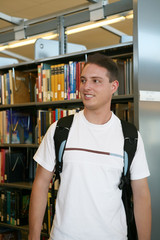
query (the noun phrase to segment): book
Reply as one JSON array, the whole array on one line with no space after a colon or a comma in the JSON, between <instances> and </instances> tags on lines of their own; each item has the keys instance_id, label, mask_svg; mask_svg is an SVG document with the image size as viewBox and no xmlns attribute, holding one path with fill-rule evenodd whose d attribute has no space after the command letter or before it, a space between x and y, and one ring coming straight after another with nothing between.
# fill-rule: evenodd
<instances>
[{"instance_id":1,"label":"book","mask_svg":"<svg viewBox=\"0 0 160 240\"><path fill-rule=\"evenodd\" d=\"M14 104L13 91L13 83L12 74L12 70L9 70L9 75L10 89L10 104Z\"/></svg>"},{"instance_id":2,"label":"book","mask_svg":"<svg viewBox=\"0 0 160 240\"><path fill-rule=\"evenodd\" d=\"M10 206L11 204L10 211L10 224L12 225L16 225L16 202L15 191L13 190L11 191L11 195L10 202L11 200Z\"/></svg>"},{"instance_id":3,"label":"book","mask_svg":"<svg viewBox=\"0 0 160 240\"><path fill-rule=\"evenodd\" d=\"M46 73L47 83L47 101L51 101L51 69L46 69Z\"/></svg>"},{"instance_id":4,"label":"book","mask_svg":"<svg viewBox=\"0 0 160 240\"><path fill-rule=\"evenodd\" d=\"M38 143L42 143L41 142L45 134L51 123L51 120L50 115L52 115L51 110L38 110L37 113L38 119L37 117L38 133Z\"/></svg>"},{"instance_id":5,"label":"book","mask_svg":"<svg viewBox=\"0 0 160 240\"><path fill-rule=\"evenodd\" d=\"M42 90L43 94L42 93L43 98L42 101L44 102L48 101L48 89L47 78L46 74L47 76L46 69L43 69L42 72L42 80L43 84L42 82L43 88Z\"/></svg>"},{"instance_id":6,"label":"book","mask_svg":"<svg viewBox=\"0 0 160 240\"><path fill-rule=\"evenodd\" d=\"M111 108L112 110L115 114L117 116L121 119L132 123L134 122L134 112L133 108L134 110L133 103L131 102L127 102L129 103L120 103L112 104Z\"/></svg>"},{"instance_id":7,"label":"book","mask_svg":"<svg viewBox=\"0 0 160 240\"><path fill-rule=\"evenodd\" d=\"M76 63L72 61L70 61L69 64L69 80L70 92L69 96L70 94L70 99L76 99L76 77L75 72L76 74L75 65Z\"/></svg>"},{"instance_id":8,"label":"book","mask_svg":"<svg viewBox=\"0 0 160 240\"><path fill-rule=\"evenodd\" d=\"M11 143L25 143L29 144L32 143L32 135L33 137L32 130L32 124L31 117L29 113L27 113L16 111L12 111L11 126L12 131L11 132Z\"/></svg>"},{"instance_id":9,"label":"book","mask_svg":"<svg viewBox=\"0 0 160 240\"><path fill-rule=\"evenodd\" d=\"M46 207L44 216L42 226L42 230L43 232L48 234L49 231L48 226L48 203L47 201L47 206Z\"/></svg>"},{"instance_id":10,"label":"book","mask_svg":"<svg viewBox=\"0 0 160 240\"><path fill-rule=\"evenodd\" d=\"M9 183L16 182L21 182L25 180L25 155L21 152L6 152L5 155L5 182Z\"/></svg>"},{"instance_id":11,"label":"book","mask_svg":"<svg viewBox=\"0 0 160 240\"><path fill-rule=\"evenodd\" d=\"M30 195L30 191L28 190L16 190L15 194L16 206L15 204L16 214L16 225L20 226L23 225L27 225L28 223L28 217L29 207Z\"/></svg>"},{"instance_id":12,"label":"book","mask_svg":"<svg viewBox=\"0 0 160 240\"><path fill-rule=\"evenodd\" d=\"M41 69L41 76L42 80L41 78L42 88L42 101L50 101L50 93L51 85L50 87L51 83L50 78L51 65L47 63L41 63L40 67Z\"/></svg>"},{"instance_id":13,"label":"book","mask_svg":"<svg viewBox=\"0 0 160 240\"><path fill-rule=\"evenodd\" d=\"M54 94L55 96L54 97L56 102L58 99L58 71L59 65L55 65L54 68L55 66L54 72L55 70L54 77Z\"/></svg>"},{"instance_id":14,"label":"book","mask_svg":"<svg viewBox=\"0 0 160 240\"><path fill-rule=\"evenodd\" d=\"M1 90L2 88L1 93L1 97L2 101L1 99L2 104L6 104L6 96L5 91L6 93L5 88L5 84L4 75L1 75Z\"/></svg>"},{"instance_id":15,"label":"book","mask_svg":"<svg viewBox=\"0 0 160 240\"><path fill-rule=\"evenodd\" d=\"M25 176L25 180L28 182L33 182L33 181L35 177L37 165L36 161L33 160L33 157L37 149L35 148L29 148L27 152L27 164L25 166L26 172Z\"/></svg>"},{"instance_id":16,"label":"book","mask_svg":"<svg viewBox=\"0 0 160 240\"><path fill-rule=\"evenodd\" d=\"M7 192L4 188L2 191L1 189L1 222L2 222L6 223L7 221Z\"/></svg>"},{"instance_id":17,"label":"book","mask_svg":"<svg viewBox=\"0 0 160 240\"><path fill-rule=\"evenodd\" d=\"M2 75L0 75L0 106L2 103Z\"/></svg>"},{"instance_id":18,"label":"book","mask_svg":"<svg viewBox=\"0 0 160 240\"><path fill-rule=\"evenodd\" d=\"M60 87L59 100L64 100L64 84L65 80L64 71L64 64L60 64L59 67L59 81Z\"/></svg>"},{"instance_id":19,"label":"book","mask_svg":"<svg viewBox=\"0 0 160 240\"><path fill-rule=\"evenodd\" d=\"M3 143L10 143L10 137L11 131L10 127L11 121L11 111L9 110L5 110L7 111L1 111L0 114L0 142Z\"/></svg>"},{"instance_id":20,"label":"book","mask_svg":"<svg viewBox=\"0 0 160 240\"><path fill-rule=\"evenodd\" d=\"M51 192L48 192L48 207L47 205L48 209L48 235L50 232L52 223L51 220L52 211L51 210L51 199L52 197Z\"/></svg>"},{"instance_id":21,"label":"book","mask_svg":"<svg viewBox=\"0 0 160 240\"><path fill-rule=\"evenodd\" d=\"M10 104L11 102L10 86L9 72L5 74L5 78L6 88L6 104Z\"/></svg>"},{"instance_id":22,"label":"book","mask_svg":"<svg viewBox=\"0 0 160 240\"><path fill-rule=\"evenodd\" d=\"M51 65L51 77L50 75L51 81L51 101L54 101L55 99L55 65Z\"/></svg>"},{"instance_id":23,"label":"book","mask_svg":"<svg viewBox=\"0 0 160 240\"><path fill-rule=\"evenodd\" d=\"M0 240L15 240L19 239L19 235L17 230L12 229L3 227L4 228L0 228Z\"/></svg>"},{"instance_id":24,"label":"book","mask_svg":"<svg viewBox=\"0 0 160 240\"><path fill-rule=\"evenodd\" d=\"M6 163L5 159L6 153L10 150L6 149L1 149L0 153L1 155L1 183L4 183L5 181L5 167Z\"/></svg>"},{"instance_id":25,"label":"book","mask_svg":"<svg viewBox=\"0 0 160 240\"><path fill-rule=\"evenodd\" d=\"M42 69L41 65L38 65L38 77L37 81L38 79L37 84L37 90L38 96L37 100L38 102L42 102L43 96L42 97L43 90L41 89L43 89L42 74L42 70L40 69Z\"/></svg>"},{"instance_id":26,"label":"book","mask_svg":"<svg viewBox=\"0 0 160 240\"><path fill-rule=\"evenodd\" d=\"M29 88L30 102L36 102L36 84L37 72L29 72Z\"/></svg>"},{"instance_id":27,"label":"book","mask_svg":"<svg viewBox=\"0 0 160 240\"><path fill-rule=\"evenodd\" d=\"M125 61L122 59L116 59L115 62L117 63L118 71L118 76L119 86L118 91L113 95L124 95L125 93L125 84L126 86L125 81L126 83L125 78L126 78L125 71Z\"/></svg>"},{"instance_id":28,"label":"book","mask_svg":"<svg viewBox=\"0 0 160 240\"><path fill-rule=\"evenodd\" d=\"M30 73L28 72L18 71L13 69L12 71L11 69L10 75L12 79L9 81L12 81L13 87L13 104L19 103L23 103L30 102L30 94L29 90L30 78Z\"/></svg>"},{"instance_id":29,"label":"book","mask_svg":"<svg viewBox=\"0 0 160 240\"><path fill-rule=\"evenodd\" d=\"M6 195L7 199L7 208L6 206L7 212L7 217L6 221L9 225L10 223L11 209L11 190L7 190L7 197Z\"/></svg>"},{"instance_id":30,"label":"book","mask_svg":"<svg viewBox=\"0 0 160 240\"><path fill-rule=\"evenodd\" d=\"M69 78L68 80L69 76L69 66L70 65L66 64L64 66L64 100L70 99L68 98L69 92Z\"/></svg>"}]
</instances>

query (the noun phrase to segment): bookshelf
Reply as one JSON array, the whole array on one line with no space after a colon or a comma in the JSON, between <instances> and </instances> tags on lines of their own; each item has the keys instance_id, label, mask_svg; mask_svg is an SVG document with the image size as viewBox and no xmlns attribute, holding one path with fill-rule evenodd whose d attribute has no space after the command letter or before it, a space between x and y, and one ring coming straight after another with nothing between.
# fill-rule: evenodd
<instances>
[{"instance_id":1,"label":"bookshelf","mask_svg":"<svg viewBox=\"0 0 160 240\"><path fill-rule=\"evenodd\" d=\"M159 41L159 25L160 17L159 13L160 5L160 1L155 0L139 1L122 1L122 0L115 3L107 5L105 9L105 16L114 14L118 14L123 11L127 11L133 9L134 14L133 25L133 43L123 44L120 46L111 46L99 50L111 56L125 56L126 54L133 55L134 75L134 92L132 96L128 96L128 101L126 96L115 96L112 101L116 103L123 102L132 102L134 106L134 122L141 133L143 138L150 170L152 175L149 179L152 201L152 239L157 239L160 233L159 225L160 211L159 205L160 199L160 195L157 190L159 186L156 184L160 182L159 165L159 159L160 151L159 153L160 138L159 140L160 126L159 122L160 116L160 103L159 99L141 99L141 91L150 92L154 97L154 92L160 92L159 76L160 76L159 58L160 54ZM85 52L81 53L57 56L53 60L52 58L42 60L45 62L53 62L56 64L63 62L68 62L68 59L77 60L81 60L90 52ZM30 71L30 69L37 71L36 66L41 61L34 61L21 64L17 64L10 66L10 68L14 67L20 70ZM65 27L76 23L78 24L80 20L89 21L89 13L78 19L77 13L73 16L65 17L66 23ZM57 28L57 24L55 24L56 18L50 25L46 20L43 25L40 21L40 27L36 29L30 25L28 33L34 32L42 29L48 29L48 25L52 28L48 30L53 30L54 26ZM25 148L27 149L33 147L25 145L25 146L5 144L1 144L0 148L12 149L17 147L21 149ZM0 105L0 111L15 107L8 105ZM9 69L9 66L4 66L0 71L2 74ZM123 7L117 9L116 4L121 4L122 2ZM23 108L23 104L18 104L17 107ZM8 32L1 37L3 38L7 37ZM89 51L91 52L98 51L93 49ZM30 106L24 108L32 109ZM69 19L71 24L67 24ZM40 105L36 103L37 107ZM48 104L45 102L44 106Z\"/></svg>"},{"instance_id":2,"label":"bookshelf","mask_svg":"<svg viewBox=\"0 0 160 240\"><path fill-rule=\"evenodd\" d=\"M134 121L134 97L133 84L130 79L126 77L126 65L124 65L128 60L132 60L133 54L133 43L132 43L121 44L115 45L108 47L89 50L76 53L62 55L51 58L36 60L31 62L5 66L2 68L0 68L0 75L2 76L7 73L11 70L20 73L24 72L25 74L32 75L32 80L34 84L34 98L28 98L31 100L23 103L21 98L19 102L13 103L9 102L5 102L1 100L0 112L9 112L11 118L10 125L13 125L14 120L15 119L11 119L15 112L18 113L28 114L31 118L32 126L32 140L29 142L24 142L19 139L15 141L12 137L13 133L13 126L10 128L10 126L6 129L11 129L7 133L9 136L6 141L2 140L2 128L0 131L1 135L0 152L4 152L10 154L16 153L19 154L21 153L25 156L23 160L27 165L25 165L25 172L26 176L23 181L17 182L7 182L5 179L1 180L0 187L1 191L9 189L13 191L17 191L27 190L31 191L32 186L32 182L34 178L36 167L32 168L33 162L32 158L40 142L38 137L37 139L37 118L41 112L51 111L56 111L56 109L64 109L64 111L69 111L70 109L83 108L83 104L80 98L75 96L70 99L61 100L54 100L53 102L50 97L50 101L43 101L43 99L36 98L36 78L38 78L38 65L48 65L50 69L52 66L56 66L63 63L67 65L71 62L84 62L87 58L88 55L96 52L100 52L105 54L116 60L123 62L123 74L122 74L126 81L124 86L131 84L131 91L123 90L124 92L117 93L112 100L112 110L116 112L122 118L124 118L132 122ZM22 230L27 231L28 229L26 225L22 226L14 226L2 221L1 221L0 225L9 226L12 228L17 228L21 231ZM130 61L130 69L133 69L133 61ZM131 71L130 76L133 82L133 71ZM23 77L20 77L19 81L23 81ZM122 85L123 83L122 78L120 80ZM44 236L48 234L45 231ZM6 119L9 121L9 117ZM2 161L2 155L1 157L1 163ZM1 167L2 170L2 164Z\"/></svg>"}]
</instances>

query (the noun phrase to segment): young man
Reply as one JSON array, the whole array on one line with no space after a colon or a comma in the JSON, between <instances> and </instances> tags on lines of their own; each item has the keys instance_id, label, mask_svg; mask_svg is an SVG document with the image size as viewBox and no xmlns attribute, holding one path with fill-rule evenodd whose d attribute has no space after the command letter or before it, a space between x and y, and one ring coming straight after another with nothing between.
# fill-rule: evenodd
<instances>
[{"instance_id":1,"label":"young man","mask_svg":"<svg viewBox=\"0 0 160 240\"><path fill-rule=\"evenodd\" d=\"M111 98L118 88L119 84L117 80L118 71L116 65L112 60L105 56L100 54L95 54L89 58L81 74L81 82L80 91L84 106L84 110L75 114L74 119L69 134L66 147L63 158L63 170L61 174L61 181L56 202L56 213L50 237L51 240L127 240L127 229L125 212L121 197L121 191L118 187L123 169L123 152L124 138L120 121L111 111ZM50 127L34 157L38 166L31 196L29 218L29 240L39 240L43 218L46 206L48 187L54 171L55 165L55 158L54 143L53 139L56 123L53 123ZM149 172L144 150L142 139L138 132L138 141L137 150L131 166L131 178L134 202L134 210L139 240L149 240L151 231L151 207L150 194L147 182Z\"/></svg>"}]
</instances>

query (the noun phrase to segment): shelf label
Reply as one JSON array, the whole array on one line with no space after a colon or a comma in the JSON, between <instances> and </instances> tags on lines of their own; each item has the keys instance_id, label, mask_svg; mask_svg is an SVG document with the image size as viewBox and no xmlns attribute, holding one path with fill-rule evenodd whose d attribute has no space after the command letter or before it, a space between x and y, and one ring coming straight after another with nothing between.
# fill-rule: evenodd
<instances>
[{"instance_id":1,"label":"shelf label","mask_svg":"<svg viewBox=\"0 0 160 240\"><path fill-rule=\"evenodd\" d=\"M160 99L160 91L140 91L140 101L158 101L159 103Z\"/></svg>"}]
</instances>

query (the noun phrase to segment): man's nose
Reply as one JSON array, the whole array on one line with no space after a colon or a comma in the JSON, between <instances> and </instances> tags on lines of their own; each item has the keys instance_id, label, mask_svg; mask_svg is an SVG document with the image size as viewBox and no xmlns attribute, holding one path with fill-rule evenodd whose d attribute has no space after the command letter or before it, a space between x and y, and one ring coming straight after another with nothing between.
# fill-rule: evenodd
<instances>
[{"instance_id":1,"label":"man's nose","mask_svg":"<svg viewBox=\"0 0 160 240\"><path fill-rule=\"evenodd\" d=\"M86 81L84 85L84 89L90 89L91 87L91 82L90 81Z\"/></svg>"}]
</instances>

